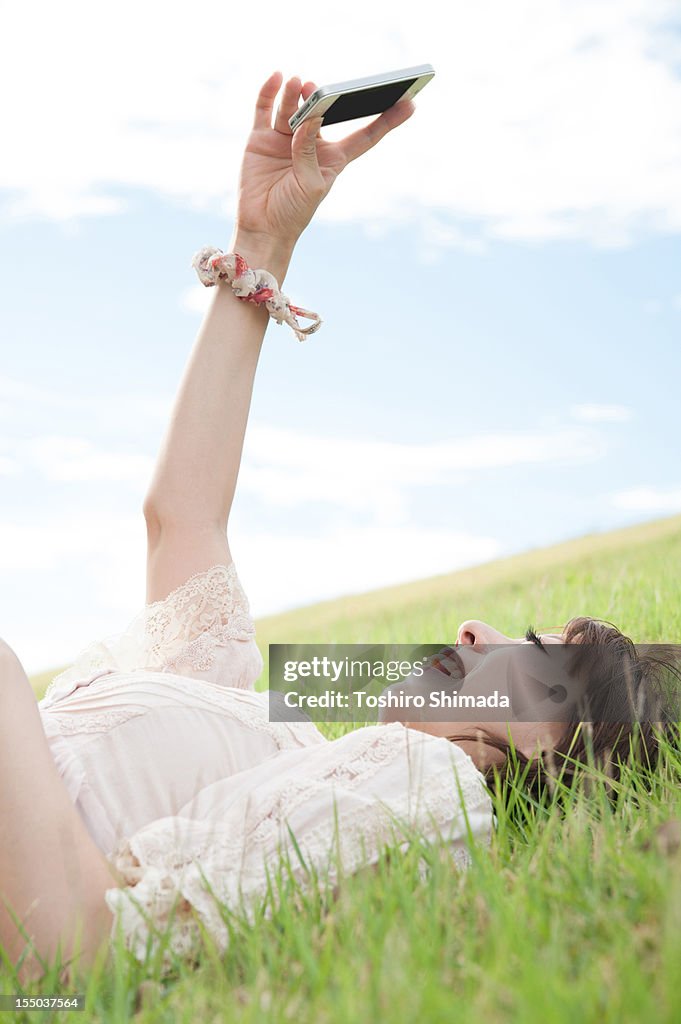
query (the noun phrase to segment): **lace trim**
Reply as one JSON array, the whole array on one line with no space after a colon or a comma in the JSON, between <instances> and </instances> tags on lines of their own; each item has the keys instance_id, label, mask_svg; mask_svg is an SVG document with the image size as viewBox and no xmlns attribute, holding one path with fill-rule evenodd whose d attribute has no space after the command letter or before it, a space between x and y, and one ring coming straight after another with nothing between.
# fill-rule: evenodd
<instances>
[{"instance_id":1,"label":"lace trim","mask_svg":"<svg viewBox=\"0 0 681 1024\"><path fill-rule=\"evenodd\" d=\"M145 674L144 679L162 679L164 691L186 695L191 706L206 706L232 718L251 731L267 734L280 750L296 748L313 737L317 742L321 735L315 725L309 721L288 723L269 720L267 696L249 691L218 687L205 680L151 672ZM104 732L138 715L153 712L153 707L146 707L132 703L124 707L97 710L90 712L72 707L72 701L79 702L79 693L64 695L57 704L40 708L47 722L56 724L59 734L70 734ZM117 679L114 685L120 698L129 686L133 702L137 685L134 680ZM89 686L96 687L98 680L96 676ZM102 675L103 686L107 675Z\"/></svg>"},{"instance_id":2,"label":"lace trim","mask_svg":"<svg viewBox=\"0 0 681 1024\"><path fill-rule=\"evenodd\" d=\"M467 830L461 823L464 807L474 835L486 845L490 842L493 818L490 801L482 777L468 757L429 773L428 785L415 802L410 789L386 803L376 799L352 813L352 820L337 820L327 812L324 821L294 839L286 833L288 815L317 789L327 790L323 781L334 778L336 769L274 795L256 827L247 832L234 827L234 822L209 822L183 821L188 833L173 835L173 845L169 847L168 834L150 827L121 843L112 860L129 888L107 890L106 899L128 947L143 961L150 933L169 930L169 947L164 953L164 970L171 967L170 952L183 956L196 954L202 940L196 914L224 952L228 937L218 900L233 910L242 909L251 917L255 900L268 895L268 854L276 849L289 855L294 877L301 883L308 882L311 867L321 880L338 881L337 849L343 874L376 861L384 847L406 848L415 827L424 838L444 838L460 844L450 850L456 865L464 869L471 861L465 845ZM373 765L359 753L354 766ZM381 744L385 758L390 744ZM305 862L301 864L296 850L300 849ZM404 750L404 740L394 750ZM363 777L361 766L355 780Z\"/></svg>"},{"instance_id":3,"label":"lace trim","mask_svg":"<svg viewBox=\"0 0 681 1024\"><path fill-rule=\"evenodd\" d=\"M54 711L50 713L50 722L55 724L59 735L66 735L100 733L104 733L127 722L131 719L146 713L147 709L128 707L130 708L107 709L95 713L73 712L69 713Z\"/></svg>"},{"instance_id":4,"label":"lace trim","mask_svg":"<svg viewBox=\"0 0 681 1024\"><path fill-rule=\"evenodd\" d=\"M187 661L195 670L206 670L212 666L215 644L222 646L232 639L247 640L255 638L255 629L246 595L238 578L233 561L229 566L216 565L207 570L195 574L165 598L146 607L145 633L149 641L149 653L154 662L163 665L164 670L169 670Z\"/></svg>"},{"instance_id":5,"label":"lace trim","mask_svg":"<svg viewBox=\"0 0 681 1024\"><path fill-rule=\"evenodd\" d=\"M163 830L148 826L139 837L144 840L144 858L149 865L177 868L197 857L216 854L228 861L255 834L263 835L262 824L266 822L277 827L314 793L327 790L329 782L342 781L343 788L355 789L372 777L381 767L385 767L404 752L411 742L423 752L425 743L434 742L432 737L413 740L409 731L398 722L383 726L366 727L348 735L358 739L357 750L349 754L347 762L340 766L334 764L317 775L297 781L290 781L275 794L269 794L258 810L261 818L248 835L242 831L235 835L229 823L206 823L213 830L201 840L192 840L190 857L180 846L168 850ZM428 775L428 788L419 791L418 810L427 809L445 801L451 810L452 794L466 806L490 802L482 776L469 757L452 744L452 757L458 764L450 762L444 769L450 784L438 792L437 775ZM412 796L408 793L392 799L392 803L402 803L405 813L412 812L408 802ZM125 860L130 848L130 840L121 840L119 850ZM204 822L186 819L197 832L203 828ZM252 798L252 805L257 804L257 793ZM457 777L456 786L453 781L454 771ZM161 841L156 843L157 831Z\"/></svg>"},{"instance_id":6,"label":"lace trim","mask_svg":"<svg viewBox=\"0 0 681 1024\"><path fill-rule=\"evenodd\" d=\"M147 878L148 871L180 872L200 860L212 860L222 872L242 863L244 850L254 842L263 845L266 839L277 840L291 813L315 791L327 791L321 779L314 782L303 783L278 795L266 814L253 830L237 834L230 828L221 829L215 822L187 821L192 837L183 847L180 836L175 847L168 847L165 833L150 826L131 838L122 840L112 855L112 861L128 886L134 887ZM479 778L465 778L457 771L458 787L454 780L454 769L451 765L440 769L429 777L429 788L413 808L408 792L385 803L376 799L354 814L352 822L343 824L340 836L352 863L362 859L362 847L378 828L377 809L383 828L387 819L391 825L412 830L416 824L428 824L438 832L453 821L455 807L465 807L468 813L478 807L489 807L491 821L491 801ZM301 839L305 849L313 854L315 864L319 855L328 856L337 824L331 817L322 823L307 830ZM354 844L353 839L363 840Z\"/></svg>"},{"instance_id":7,"label":"lace trim","mask_svg":"<svg viewBox=\"0 0 681 1024\"><path fill-rule=\"evenodd\" d=\"M56 676L49 685L41 703L47 704L71 692L83 678L103 670L126 672L141 668L157 671L208 671L213 665L218 649L233 640L253 641L256 632L248 601L237 574L235 565L232 561L229 565L219 564L195 574L163 599L146 605L123 632L92 644L81 652L73 666Z\"/></svg>"}]
</instances>

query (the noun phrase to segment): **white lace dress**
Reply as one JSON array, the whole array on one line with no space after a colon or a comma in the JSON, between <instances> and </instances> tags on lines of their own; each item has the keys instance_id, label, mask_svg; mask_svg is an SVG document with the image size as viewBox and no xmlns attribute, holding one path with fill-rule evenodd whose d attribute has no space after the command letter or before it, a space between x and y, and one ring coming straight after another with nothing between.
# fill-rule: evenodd
<instances>
[{"instance_id":1,"label":"white lace dress","mask_svg":"<svg viewBox=\"0 0 681 1024\"><path fill-rule=\"evenodd\" d=\"M122 876L125 884L107 891L105 899L114 916L112 937L120 926L127 946L141 961L168 928L168 950L181 955L194 953L200 938L197 917L224 950L228 934L218 903L248 912L270 889L269 876L283 854L295 879L330 878L376 861L385 844L405 846L413 828L426 839L445 838L457 863L466 863L468 836L488 842L493 822L491 803L481 775L461 747L396 723L361 728L329 742L311 722L270 722L268 695L251 689L263 666L248 603L232 562L197 574L163 600L146 606L124 633L88 647L72 668L53 679L38 709L58 771L93 839Z\"/></svg>"}]
</instances>

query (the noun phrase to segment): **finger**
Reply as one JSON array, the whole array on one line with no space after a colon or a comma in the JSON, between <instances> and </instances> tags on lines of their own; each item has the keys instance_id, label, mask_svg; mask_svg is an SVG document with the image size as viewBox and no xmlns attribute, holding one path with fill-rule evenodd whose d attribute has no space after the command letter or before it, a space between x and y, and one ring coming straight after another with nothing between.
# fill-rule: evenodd
<instances>
[{"instance_id":1,"label":"finger","mask_svg":"<svg viewBox=\"0 0 681 1024\"><path fill-rule=\"evenodd\" d=\"M320 138L319 134L322 118L309 118L297 127L291 142L291 157L294 174L303 189L308 189L313 192L324 187L324 179L320 170L317 154L317 143Z\"/></svg>"},{"instance_id":2,"label":"finger","mask_svg":"<svg viewBox=\"0 0 681 1024\"><path fill-rule=\"evenodd\" d=\"M317 89L317 84L311 81L307 81L302 87L301 94L303 101L306 101L313 92ZM316 137L321 138L319 131Z\"/></svg>"},{"instance_id":3,"label":"finger","mask_svg":"<svg viewBox=\"0 0 681 1024\"><path fill-rule=\"evenodd\" d=\"M377 144L389 132L403 123L414 113L415 106L412 100L401 100L389 108L371 123L363 128L358 130L336 144L348 163L362 155Z\"/></svg>"},{"instance_id":4,"label":"finger","mask_svg":"<svg viewBox=\"0 0 681 1024\"><path fill-rule=\"evenodd\" d=\"M271 129L272 125L272 113L275 99L280 88L283 77L281 71L275 71L267 80L261 88L257 98L253 126L254 129Z\"/></svg>"},{"instance_id":5,"label":"finger","mask_svg":"<svg viewBox=\"0 0 681 1024\"><path fill-rule=\"evenodd\" d=\"M281 101L276 114L274 126L275 130L291 136L292 132L288 122L298 108L298 103L301 91L301 80L297 77L293 77L286 83Z\"/></svg>"}]
</instances>

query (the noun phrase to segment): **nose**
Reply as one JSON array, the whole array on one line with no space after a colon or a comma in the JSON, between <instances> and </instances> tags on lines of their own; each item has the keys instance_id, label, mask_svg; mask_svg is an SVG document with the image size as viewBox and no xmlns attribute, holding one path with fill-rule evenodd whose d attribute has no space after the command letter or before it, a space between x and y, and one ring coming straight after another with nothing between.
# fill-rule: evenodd
<instances>
[{"instance_id":1,"label":"nose","mask_svg":"<svg viewBox=\"0 0 681 1024\"><path fill-rule=\"evenodd\" d=\"M467 620L460 625L457 636L457 644L471 646L478 649L483 648L490 644L503 644L516 642L483 621L477 620Z\"/></svg>"}]
</instances>

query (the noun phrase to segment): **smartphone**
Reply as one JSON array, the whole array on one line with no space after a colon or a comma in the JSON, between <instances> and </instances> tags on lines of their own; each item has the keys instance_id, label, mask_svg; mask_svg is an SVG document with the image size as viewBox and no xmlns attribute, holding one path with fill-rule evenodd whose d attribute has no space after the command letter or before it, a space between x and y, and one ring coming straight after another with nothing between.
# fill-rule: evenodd
<instances>
[{"instance_id":1,"label":"smartphone","mask_svg":"<svg viewBox=\"0 0 681 1024\"><path fill-rule=\"evenodd\" d=\"M288 122L292 131L309 117L323 116L322 126L381 113L403 98L412 98L431 80L435 72L431 65L426 64L413 67L320 87L312 93Z\"/></svg>"}]
</instances>

